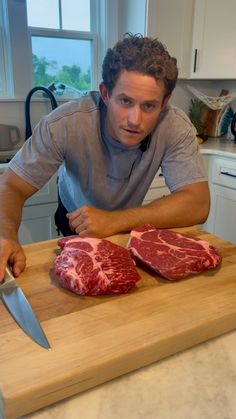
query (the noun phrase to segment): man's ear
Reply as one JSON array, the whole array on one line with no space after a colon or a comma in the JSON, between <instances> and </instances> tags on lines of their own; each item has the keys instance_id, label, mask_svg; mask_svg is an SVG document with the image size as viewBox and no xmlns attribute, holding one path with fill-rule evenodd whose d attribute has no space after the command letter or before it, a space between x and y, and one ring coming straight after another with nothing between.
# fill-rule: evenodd
<instances>
[{"instance_id":1,"label":"man's ear","mask_svg":"<svg viewBox=\"0 0 236 419\"><path fill-rule=\"evenodd\" d=\"M104 83L100 83L99 88L100 94L102 99L107 106L109 99L109 94L106 87L105 87Z\"/></svg>"},{"instance_id":2,"label":"man's ear","mask_svg":"<svg viewBox=\"0 0 236 419\"><path fill-rule=\"evenodd\" d=\"M162 104L162 108L163 110L165 106L166 108L166 104L167 105L169 100L171 96L172 95L170 95L166 96L163 100Z\"/></svg>"}]
</instances>

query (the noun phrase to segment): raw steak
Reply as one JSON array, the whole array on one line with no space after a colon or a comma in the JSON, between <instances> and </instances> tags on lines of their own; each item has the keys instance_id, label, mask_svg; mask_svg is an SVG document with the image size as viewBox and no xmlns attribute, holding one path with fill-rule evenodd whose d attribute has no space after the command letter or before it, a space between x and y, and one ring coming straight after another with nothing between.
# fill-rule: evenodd
<instances>
[{"instance_id":1,"label":"raw steak","mask_svg":"<svg viewBox=\"0 0 236 419\"><path fill-rule=\"evenodd\" d=\"M209 269L215 268L221 261L221 257L217 250L207 242L187 235L182 234L166 229L157 229L150 225L144 225L132 230L128 246L131 253L136 260L140 261L160 274L164 277L170 280L177 280L185 277L191 274L196 274Z\"/></svg>"},{"instance_id":2,"label":"raw steak","mask_svg":"<svg viewBox=\"0 0 236 419\"><path fill-rule=\"evenodd\" d=\"M98 295L116 293L126 293L132 290L139 279L141 279L135 267L135 263L128 250L105 239L89 238L81 238L78 236L70 236L65 238L60 239L58 243L62 250L60 255L54 260L54 270L62 287L76 293L83 295Z\"/></svg>"}]
</instances>

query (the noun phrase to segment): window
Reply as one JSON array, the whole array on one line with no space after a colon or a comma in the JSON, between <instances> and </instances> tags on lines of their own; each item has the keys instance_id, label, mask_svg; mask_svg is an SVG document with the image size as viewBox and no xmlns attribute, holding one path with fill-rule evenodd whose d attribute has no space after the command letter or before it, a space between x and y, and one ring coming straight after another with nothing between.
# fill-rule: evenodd
<instances>
[{"instance_id":1,"label":"window","mask_svg":"<svg viewBox=\"0 0 236 419\"><path fill-rule=\"evenodd\" d=\"M7 69L10 65L9 46L10 42L9 37L9 30L6 12L6 1L2 0L0 3L0 97L7 97L8 93L12 93L11 79L8 74Z\"/></svg>"},{"instance_id":2,"label":"window","mask_svg":"<svg viewBox=\"0 0 236 419\"><path fill-rule=\"evenodd\" d=\"M27 0L27 7L28 25L30 30L32 51L33 75L33 81L34 85L50 86L52 88L61 87L60 91L63 95L63 87L72 92L90 90L97 83L96 76L97 72L96 61L92 58L97 57L98 29L98 21L92 11L95 7L94 0Z\"/></svg>"},{"instance_id":3,"label":"window","mask_svg":"<svg viewBox=\"0 0 236 419\"><path fill-rule=\"evenodd\" d=\"M34 85L55 86L63 95L65 87L73 97L75 92L91 89L97 89L101 78L101 65L107 46L114 43L117 39L118 30L117 21L118 17L117 0L0 0L0 98L23 100Z\"/></svg>"}]
</instances>

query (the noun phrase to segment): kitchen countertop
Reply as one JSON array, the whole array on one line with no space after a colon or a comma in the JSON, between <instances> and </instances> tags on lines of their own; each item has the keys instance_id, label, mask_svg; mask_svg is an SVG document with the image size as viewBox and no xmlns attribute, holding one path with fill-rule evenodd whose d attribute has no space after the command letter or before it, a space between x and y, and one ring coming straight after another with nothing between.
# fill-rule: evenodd
<instances>
[{"instance_id":1,"label":"kitchen countertop","mask_svg":"<svg viewBox=\"0 0 236 419\"><path fill-rule=\"evenodd\" d=\"M210 138L202 144L200 146L200 150L202 154L204 154L215 155L215 156L219 155L223 157L227 157L236 158L236 142L227 139L222 137L214 137Z\"/></svg>"},{"instance_id":2,"label":"kitchen countertop","mask_svg":"<svg viewBox=\"0 0 236 419\"><path fill-rule=\"evenodd\" d=\"M56 418L71 419L77 418L90 419L144 419L168 419L172 418L179 419L236 419L236 354L235 350L236 344L236 330L209 341L141 369L118 378L59 403L23 417L29 419L52 419Z\"/></svg>"}]
</instances>

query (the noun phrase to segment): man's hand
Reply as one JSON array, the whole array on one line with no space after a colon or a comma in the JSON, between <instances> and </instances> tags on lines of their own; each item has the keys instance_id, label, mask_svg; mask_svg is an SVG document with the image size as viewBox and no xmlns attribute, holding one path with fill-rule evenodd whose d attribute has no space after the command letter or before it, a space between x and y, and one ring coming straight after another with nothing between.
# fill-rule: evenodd
<instances>
[{"instance_id":1,"label":"man's hand","mask_svg":"<svg viewBox=\"0 0 236 419\"><path fill-rule=\"evenodd\" d=\"M75 210L74 212L67 214L70 228L82 237L90 236L103 238L111 235L130 231L133 228L143 224L152 224L159 228L169 228L184 227L203 223L206 219L208 215L210 203L210 196L207 182L201 182L193 184L187 185L172 193L164 197L157 199L151 203L140 207L114 211L105 211L89 206L84 206Z\"/></svg>"},{"instance_id":2,"label":"man's hand","mask_svg":"<svg viewBox=\"0 0 236 419\"><path fill-rule=\"evenodd\" d=\"M70 229L81 237L86 237L86 236L102 238L115 234L120 231L118 230L116 224L116 212L111 212L103 210L98 209L88 205L86 205L77 209L71 213L68 213L67 216L69 223Z\"/></svg>"},{"instance_id":3,"label":"man's hand","mask_svg":"<svg viewBox=\"0 0 236 419\"><path fill-rule=\"evenodd\" d=\"M12 270L12 272L15 277L19 276L21 272L25 269L26 262L26 258L23 250L19 243L15 241L11 240L1 239L0 242L0 283L1 283L3 279L5 274L5 270L7 263L8 263Z\"/></svg>"}]
</instances>

